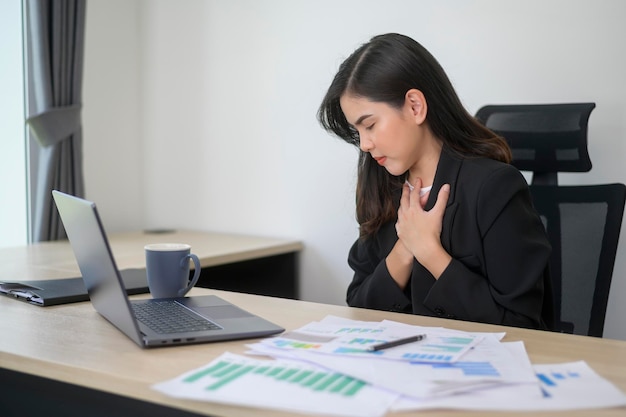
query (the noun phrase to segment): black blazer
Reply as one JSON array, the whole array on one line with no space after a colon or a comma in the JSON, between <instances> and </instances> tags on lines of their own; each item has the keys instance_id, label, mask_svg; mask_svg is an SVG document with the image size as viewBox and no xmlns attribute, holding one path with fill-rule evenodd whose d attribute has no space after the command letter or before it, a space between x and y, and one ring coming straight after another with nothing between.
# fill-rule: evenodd
<instances>
[{"instance_id":1,"label":"black blazer","mask_svg":"<svg viewBox=\"0 0 626 417\"><path fill-rule=\"evenodd\" d=\"M355 274L347 292L347 301L350 306L411 313L489 323L541 329L552 329L554 324L552 293L548 265L551 248L539 216L533 206L527 182L516 168L507 164L484 158L463 159L450 154L444 145L433 184L425 209L432 208L442 185L448 183L451 189L442 225L441 243L453 259L438 281L415 259L410 280L404 291L399 288L387 270L385 259L397 241L394 220L384 225L374 237L356 240L349 253L348 262Z\"/></svg>"}]
</instances>

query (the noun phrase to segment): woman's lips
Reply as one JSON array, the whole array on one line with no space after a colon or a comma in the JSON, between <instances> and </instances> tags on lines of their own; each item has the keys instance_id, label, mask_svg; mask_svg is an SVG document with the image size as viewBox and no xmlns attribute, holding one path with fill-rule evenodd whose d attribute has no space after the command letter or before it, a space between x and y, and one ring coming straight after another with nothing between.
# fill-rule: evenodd
<instances>
[{"instance_id":1,"label":"woman's lips","mask_svg":"<svg viewBox=\"0 0 626 417\"><path fill-rule=\"evenodd\" d=\"M377 162L379 165L383 165L387 158L383 156L381 157L374 157L374 158Z\"/></svg>"}]
</instances>

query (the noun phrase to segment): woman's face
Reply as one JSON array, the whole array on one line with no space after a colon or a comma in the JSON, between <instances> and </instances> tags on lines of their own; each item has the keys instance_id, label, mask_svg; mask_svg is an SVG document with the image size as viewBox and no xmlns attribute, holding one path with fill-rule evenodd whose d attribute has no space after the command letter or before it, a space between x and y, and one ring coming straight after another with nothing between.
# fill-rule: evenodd
<instances>
[{"instance_id":1,"label":"woman's face","mask_svg":"<svg viewBox=\"0 0 626 417\"><path fill-rule=\"evenodd\" d=\"M407 99L404 106L400 110L385 103L371 101L365 98L344 94L340 99L341 108L348 122L359 132L360 148L363 152L369 152L379 165L384 166L387 171L393 175L401 175L419 162L424 144L425 127L423 123L418 122L415 116L414 110Z\"/></svg>"}]
</instances>

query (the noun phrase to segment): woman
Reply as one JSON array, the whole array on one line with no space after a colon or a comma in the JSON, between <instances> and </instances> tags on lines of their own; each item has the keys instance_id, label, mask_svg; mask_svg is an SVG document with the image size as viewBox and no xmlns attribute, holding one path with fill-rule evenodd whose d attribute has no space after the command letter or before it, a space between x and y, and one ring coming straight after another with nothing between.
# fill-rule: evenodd
<instances>
[{"instance_id":1,"label":"woman","mask_svg":"<svg viewBox=\"0 0 626 417\"><path fill-rule=\"evenodd\" d=\"M342 63L319 109L318 118L324 128L360 148L357 189L357 217L361 234L349 252L348 262L355 274L347 292L347 303L352 306L549 330L554 323L548 263L551 248L539 217L533 207L527 183L517 169L510 165L511 151L504 140L480 124L465 110L444 71L434 57L416 41L400 34L386 34L375 37L359 48Z\"/></svg>"}]
</instances>

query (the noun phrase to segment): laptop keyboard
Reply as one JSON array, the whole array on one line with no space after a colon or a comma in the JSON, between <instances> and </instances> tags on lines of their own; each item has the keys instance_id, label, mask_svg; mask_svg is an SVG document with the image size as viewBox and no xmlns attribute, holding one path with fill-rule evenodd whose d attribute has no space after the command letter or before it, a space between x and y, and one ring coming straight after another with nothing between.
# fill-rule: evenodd
<instances>
[{"instance_id":1,"label":"laptop keyboard","mask_svg":"<svg viewBox=\"0 0 626 417\"><path fill-rule=\"evenodd\" d=\"M164 334L179 333L210 330L218 330L222 328L215 323L195 313L187 308L176 302L171 300L163 300L137 304L132 304L136 316L138 320L145 324L157 333Z\"/></svg>"}]
</instances>

